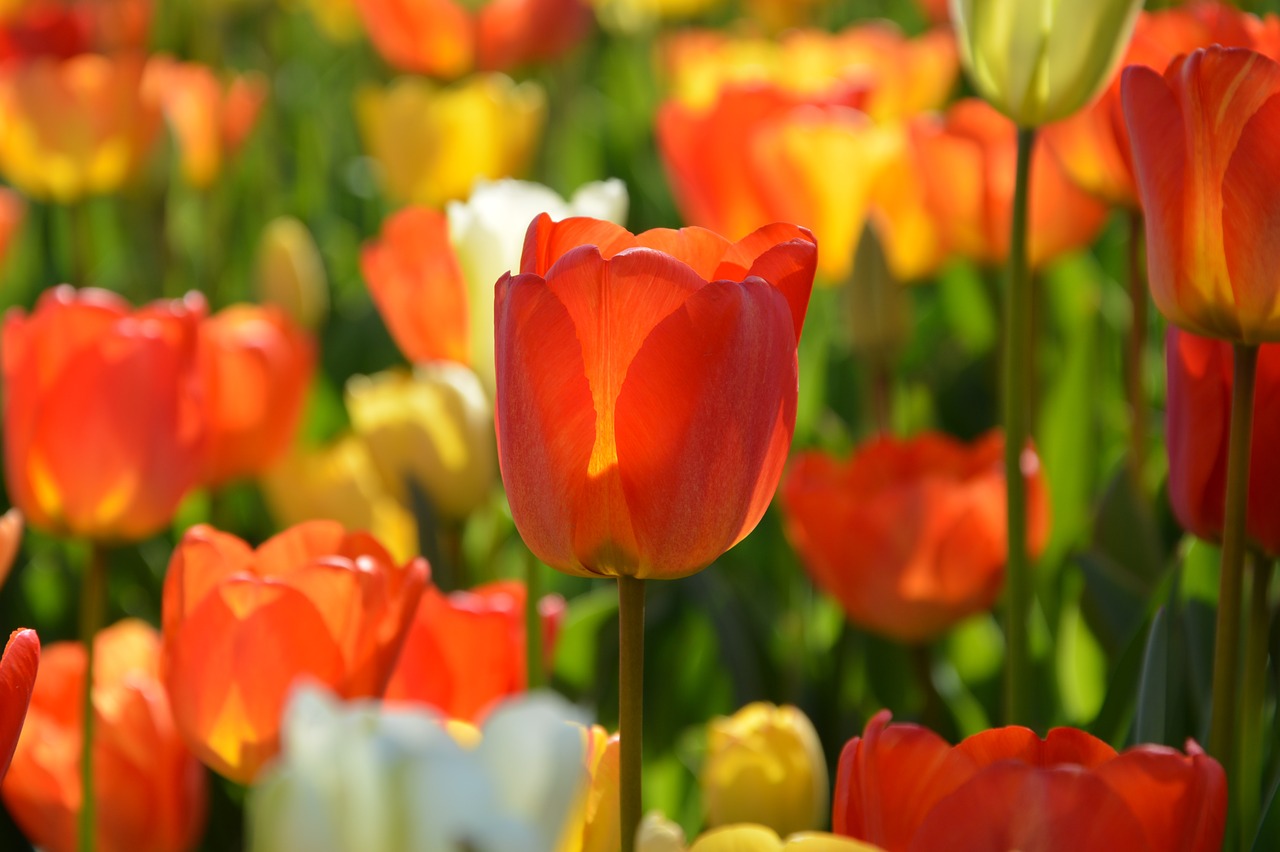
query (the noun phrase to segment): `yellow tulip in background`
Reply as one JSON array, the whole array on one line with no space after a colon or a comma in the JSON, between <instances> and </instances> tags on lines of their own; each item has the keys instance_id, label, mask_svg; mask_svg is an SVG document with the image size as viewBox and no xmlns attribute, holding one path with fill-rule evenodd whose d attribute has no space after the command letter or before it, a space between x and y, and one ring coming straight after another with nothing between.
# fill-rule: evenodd
<instances>
[{"instance_id":1,"label":"yellow tulip in background","mask_svg":"<svg viewBox=\"0 0 1280 852\"><path fill-rule=\"evenodd\" d=\"M745 823L713 829L698 837L691 846L686 846L683 832L678 826L657 813L651 813L644 819L637 836L637 852L884 852L880 847L823 832L804 832L782 838L774 831L761 825Z\"/></svg>"},{"instance_id":2,"label":"yellow tulip in background","mask_svg":"<svg viewBox=\"0 0 1280 852\"><path fill-rule=\"evenodd\" d=\"M310 232L302 222L290 216L282 216L271 221L264 230L257 253L255 279L257 301L261 303L275 305L285 311L299 326L311 330L317 330L327 316L329 305L328 282L320 252Z\"/></svg>"},{"instance_id":3,"label":"yellow tulip in background","mask_svg":"<svg viewBox=\"0 0 1280 852\"><path fill-rule=\"evenodd\" d=\"M1129 40L1143 0L950 0L950 10L964 66L978 94L1022 127L1036 127L1067 117L1090 102L1110 79Z\"/></svg>"},{"instance_id":4,"label":"yellow tulip in background","mask_svg":"<svg viewBox=\"0 0 1280 852\"><path fill-rule=\"evenodd\" d=\"M824 826L828 813L828 772L821 744L811 721L796 707L757 702L746 706L730 717L717 717L708 726L708 749L700 778L707 823L710 827L749 822L763 825L783 836Z\"/></svg>"}]
</instances>

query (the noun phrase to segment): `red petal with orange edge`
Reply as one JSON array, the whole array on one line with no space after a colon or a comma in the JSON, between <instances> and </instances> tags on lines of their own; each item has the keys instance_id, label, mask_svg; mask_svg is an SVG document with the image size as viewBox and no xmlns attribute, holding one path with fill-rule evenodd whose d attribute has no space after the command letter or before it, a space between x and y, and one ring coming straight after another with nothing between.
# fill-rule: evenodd
<instances>
[{"instance_id":1,"label":"red petal with orange edge","mask_svg":"<svg viewBox=\"0 0 1280 852\"><path fill-rule=\"evenodd\" d=\"M816 240L811 232L798 226L780 223L775 223L759 229L737 243L726 259L725 264L749 259L747 274L763 278L782 292L790 305L796 340L800 338L810 299L818 260L818 249Z\"/></svg>"},{"instance_id":2,"label":"red petal with orange edge","mask_svg":"<svg viewBox=\"0 0 1280 852\"><path fill-rule=\"evenodd\" d=\"M11 761L28 709L39 665L40 645L36 631L28 629L19 629L10 634L0 661L0 782L4 779Z\"/></svg>"},{"instance_id":3,"label":"red petal with orange edge","mask_svg":"<svg viewBox=\"0 0 1280 852\"><path fill-rule=\"evenodd\" d=\"M330 556L340 553L347 535L345 528L340 522L324 519L316 519L297 524L277 534L258 547L255 556L255 573L265 577L287 574L321 557Z\"/></svg>"},{"instance_id":4,"label":"red petal with orange edge","mask_svg":"<svg viewBox=\"0 0 1280 852\"><path fill-rule=\"evenodd\" d=\"M1218 762L1205 755L1185 756L1172 749L1156 746L1139 746L1120 755L1097 769L1095 774L1123 799L1144 829L1150 849L1165 852L1214 852L1221 849L1226 820L1227 788L1225 775Z\"/></svg>"},{"instance_id":5,"label":"red petal with orange edge","mask_svg":"<svg viewBox=\"0 0 1280 852\"><path fill-rule=\"evenodd\" d=\"M621 250L637 245L635 237L624 228L611 222L585 217L572 217L556 222L545 212L535 218L528 228L522 252L520 272L544 276L561 257L575 248L583 246L596 246L602 257L608 259Z\"/></svg>"},{"instance_id":6,"label":"red petal with orange edge","mask_svg":"<svg viewBox=\"0 0 1280 852\"><path fill-rule=\"evenodd\" d=\"M715 273L732 244L728 240L712 231L698 227L690 227L679 230L667 229L655 229L638 234L635 240L639 245L665 253L685 263L703 280L710 281L715 277ZM742 280L740 275L736 280Z\"/></svg>"},{"instance_id":7,"label":"red petal with orange edge","mask_svg":"<svg viewBox=\"0 0 1280 852\"><path fill-rule=\"evenodd\" d=\"M1116 753L1108 744L1085 732L1072 728L1056 728L1051 730L1047 738L1043 740L1031 730L1016 725L987 730L964 739L955 749L969 755L978 766L987 766L1001 761L1012 760L1038 767L1073 765L1091 769L1114 758Z\"/></svg>"},{"instance_id":8,"label":"red petal with orange edge","mask_svg":"<svg viewBox=\"0 0 1280 852\"><path fill-rule=\"evenodd\" d=\"M169 635L181 622L220 581L237 572L250 570L254 552L246 543L235 535L221 532L206 524L200 524L188 530L173 553L164 583L162 608L164 632Z\"/></svg>"},{"instance_id":9,"label":"red petal with orange edge","mask_svg":"<svg viewBox=\"0 0 1280 852\"><path fill-rule=\"evenodd\" d=\"M1249 120L1245 126L1223 177L1223 215L1222 227L1227 266L1246 339L1252 342L1261 339L1276 340L1277 309L1280 304L1280 285L1275 277L1280 265L1280 204L1276 203L1275 185L1280 178L1280 91L1276 92ZM1269 85L1280 90L1280 67L1268 62L1271 74L1253 72L1244 85ZM1264 333L1260 327L1265 326L1272 334Z\"/></svg>"}]
</instances>

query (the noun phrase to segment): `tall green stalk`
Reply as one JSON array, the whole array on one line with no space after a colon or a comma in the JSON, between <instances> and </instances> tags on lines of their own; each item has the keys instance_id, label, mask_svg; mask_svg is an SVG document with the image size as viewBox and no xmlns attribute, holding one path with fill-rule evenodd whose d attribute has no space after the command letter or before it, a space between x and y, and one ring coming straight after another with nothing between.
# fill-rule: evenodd
<instances>
[{"instance_id":1,"label":"tall green stalk","mask_svg":"<svg viewBox=\"0 0 1280 852\"><path fill-rule=\"evenodd\" d=\"M620 575L618 579L620 635L619 703L620 765L620 823L622 852L634 852L636 834L642 816L642 794L643 676L644 580Z\"/></svg>"},{"instance_id":2,"label":"tall green stalk","mask_svg":"<svg viewBox=\"0 0 1280 852\"><path fill-rule=\"evenodd\" d=\"M1030 433L1031 366L1031 279L1028 258L1028 218L1031 166L1036 134L1035 128L1019 128L1017 140L1017 164L1008 281L1005 297L1004 362L1004 416L1005 438L1004 468L1007 493L1007 595L1005 611L1006 653L1005 718L1007 724L1030 724L1031 667L1027 628L1032 595L1027 537L1027 489L1021 461Z\"/></svg>"},{"instance_id":3,"label":"tall green stalk","mask_svg":"<svg viewBox=\"0 0 1280 852\"><path fill-rule=\"evenodd\" d=\"M1259 818L1262 784L1263 730L1268 650L1271 616L1269 593L1273 564L1268 558L1255 554L1250 561L1252 580L1249 603L1248 627L1246 636L1239 731L1240 746L1238 759L1239 771L1236 787L1239 807L1241 850L1251 849Z\"/></svg>"},{"instance_id":4,"label":"tall green stalk","mask_svg":"<svg viewBox=\"0 0 1280 852\"><path fill-rule=\"evenodd\" d=\"M80 636L86 650L86 666L82 695L82 743L80 767L82 791L78 827L78 852L93 852L95 845L95 795L93 771L94 711L92 699L93 676L95 659L95 638L105 622L107 603L106 557L104 549L99 544L91 544L81 595Z\"/></svg>"},{"instance_id":5,"label":"tall green stalk","mask_svg":"<svg viewBox=\"0 0 1280 852\"><path fill-rule=\"evenodd\" d=\"M541 593L541 563L530 551L526 559L526 609L525 613L527 688L533 690L542 687L545 681L542 641L542 622L539 609Z\"/></svg>"}]
</instances>

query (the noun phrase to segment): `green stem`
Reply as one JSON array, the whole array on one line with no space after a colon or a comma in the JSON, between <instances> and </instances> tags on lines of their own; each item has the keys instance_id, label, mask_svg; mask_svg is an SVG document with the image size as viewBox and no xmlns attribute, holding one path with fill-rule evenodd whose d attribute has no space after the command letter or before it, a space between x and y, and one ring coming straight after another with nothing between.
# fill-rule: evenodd
<instances>
[{"instance_id":1,"label":"green stem","mask_svg":"<svg viewBox=\"0 0 1280 852\"><path fill-rule=\"evenodd\" d=\"M622 852L634 852L636 835L642 815L642 746L643 726L644 580L621 575L618 579L620 636L619 705L620 764L620 823Z\"/></svg>"},{"instance_id":2,"label":"green stem","mask_svg":"<svg viewBox=\"0 0 1280 852\"><path fill-rule=\"evenodd\" d=\"M1234 371L1228 451L1225 510L1218 607L1216 620L1210 740L1210 753L1221 762L1228 778L1233 778L1234 747L1233 736L1237 729L1236 708L1244 553L1254 391L1258 346L1236 343L1234 347Z\"/></svg>"},{"instance_id":3,"label":"green stem","mask_svg":"<svg viewBox=\"0 0 1280 852\"><path fill-rule=\"evenodd\" d=\"M95 845L95 799L93 767L94 711L92 699L93 676L95 657L95 637L103 626L107 605L107 582L105 549L100 545L91 543L81 598L80 627L81 640L86 650L86 667L82 695L81 804L78 827L78 852L93 852Z\"/></svg>"},{"instance_id":4,"label":"green stem","mask_svg":"<svg viewBox=\"0 0 1280 852\"><path fill-rule=\"evenodd\" d=\"M1030 274L1027 251L1029 186L1036 131L1032 128L1020 128L1018 132L1017 165L1012 225L1009 280L1005 300L1004 399L1005 447L1004 455L1007 496L1007 603L1005 612L1007 651L1005 714L1007 724L1027 724L1031 721L1029 707L1031 670L1027 627L1032 594L1027 539L1026 483L1020 463L1029 438L1031 383L1031 309Z\"/></svg>"},{"instance_id":5,"label":"green stem","mask_svg":"<svg viewBox=\"0 0 1280 852\"><path fill-rule=\"evenodd\" d=\"M1128 290L1131 312L1131 321L1126 347L1125 380L1131 418L1129 460L1134 483L1142 494L1142 477L1146 453L1147 413L1143 379L1143 367L1147 338L1148 297L1146 282L1142 269L1143 217L1141 211L1132 211L1129 220L1128 271Z\"/></svg>"},{"instance_id":6,"label":"green stem","mask_svg":"<svg viewBox=\"0 0 1280 852\"><path fill-rule=\"evenodd\" d=\"M545 678L542 643L542 621L539 609L541 593L541 566L539 560L530 551L526 560L526 610L525 614L527 687L530 691L544 686Z\"/></svg>"},{"instance_id":7,"label":"green stem","mask_svg":"<svg viewBox=\"0 0 1280 852\"><path fill-rule=\"evenodd\" d=\"M1239 774L1237 782L1242 849L1248 850L1251 846L1259 817L1263 750L1262 736L1271 613L1269 597L1272 563L1265 557L1256 554L1251 560L1252 578L1241 699Z\"/></svg>"}]
</instances>

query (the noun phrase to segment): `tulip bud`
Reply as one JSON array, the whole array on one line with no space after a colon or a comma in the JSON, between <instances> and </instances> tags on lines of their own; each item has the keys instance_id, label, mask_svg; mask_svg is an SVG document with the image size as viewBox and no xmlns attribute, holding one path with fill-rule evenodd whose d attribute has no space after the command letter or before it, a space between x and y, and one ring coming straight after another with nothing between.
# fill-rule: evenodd
<instances>
[{"instance_id":1,"label":"tulip bud","mask_svg":"<svg viewBox=\"0 0 1280 852\"><path fill-rule=\"evenodd\" d=\"M40 655L40 644L36 631L29 629L19 629L11 632L0 660L0 785L4 781L24 724L38 671Z\"/></svg>"},{"instance_id":2,"label":"tulip bud","mask_svg":"<svg viewBox=\"0 0 1280 852\"><path fill-rule=\"evenodd\" d=\"M492 407L476 375L463 365L439 362L417 366L413 373L389 371L371 377L357 376L347 383L346 403L356 433L364 440L389 492L404 505L411 504L410 484L420 489L443 516L462 520L487 499L496 476Z\"/></svg>"},{"instance_id":3,"label":"tulip bud","mask_svg":"<svg viewBox=\"0 0 1280 852\"><path fill-rule=\"evenodd\" d=\"M258 301L279 306L302 328L316 330L324 321L329 309L328 282L320 252L306 226L296 218L286 216L273 219L265 228L259 244L255 277Z\"/></svg>"},{"instance_id":4,"label":"tulip bud","mask_svg":"<svg viewBox=\"0 0 1280 852\"><path fill-rule=\"evenodd\" d=\"M747 821L767 826L783 836L823 825L828 803L828 774L821 744L809 719L798 708L758 702L746 706L732 716L713 719L708 728L708 751L700 778L708 825L712 827Z\"/></svg>"},{"instance_id":5,"label":"tulip bud","mask_svg":"<svg viewBox=\"0 0 1280 852\"><path fill-rule=\"evenodd\" d=\"M951 0L950 8L963 63L978 93L1021 127L1035 127L1067 117L1089 103L1108 82L1128 42L1143 0L1081 0L1067 5L1056 0Z\"/></svg>"},{"instance_id":6,"label":"tulip bud","mask_svg":"<svg viewBox=\"0 0 1280 852\"><path fill-rule=\"evenodd\" d=\"M665 817L661 812L653 811L644 816L638 830L636 840L636 852L686 852L686 838L683 830L679 825Z\"/></svg>"}]
</instances>

